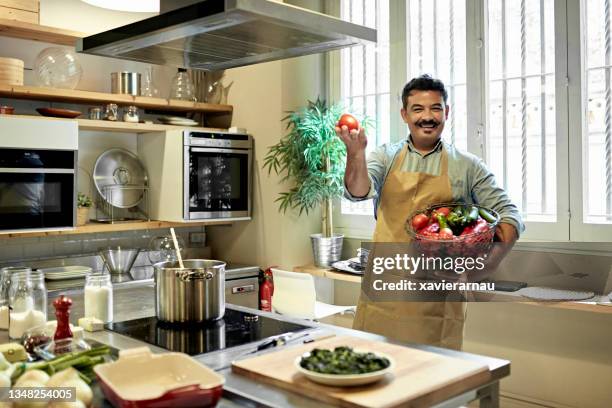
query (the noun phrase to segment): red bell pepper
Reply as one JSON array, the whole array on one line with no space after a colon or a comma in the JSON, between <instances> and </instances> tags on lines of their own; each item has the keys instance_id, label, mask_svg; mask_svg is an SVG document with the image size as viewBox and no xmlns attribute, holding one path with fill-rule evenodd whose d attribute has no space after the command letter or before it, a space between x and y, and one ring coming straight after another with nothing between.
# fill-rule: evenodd
<instances>
[{"instance_id":1,"label":"red bell pepper","mask_svg":"<svg viewBox=\"0 0 612 408\"><path fill-rule=\"evenodd\" d=\"M489 224L485 219L479 218L476 222L476 223L473 230L474 233L478 233L485 232L489 230Z\"/></svg>"},{"instance_id":2,"label":"red bell pepper","mask_svg":"<svg viewBox=\"0 0 612 408\"><path fill-rule=\"evenodd\" d=\"M440 232L440 227L438 223L432 223L418 231L419 234L426 236L431 236L438 235L439 230Z\"/></svg>"},{"instance_id":3,"label":"red bell pepper","mask_svg":"<svg viewBox=\"0 0 612 408\"><path fill-rule=\"evenodd\" d=\"M471 234L475 231L474 230L476 224L474 222L474 224L466 226L460 234L460 236L463 236Z\"/></svg>"}]
</instances>

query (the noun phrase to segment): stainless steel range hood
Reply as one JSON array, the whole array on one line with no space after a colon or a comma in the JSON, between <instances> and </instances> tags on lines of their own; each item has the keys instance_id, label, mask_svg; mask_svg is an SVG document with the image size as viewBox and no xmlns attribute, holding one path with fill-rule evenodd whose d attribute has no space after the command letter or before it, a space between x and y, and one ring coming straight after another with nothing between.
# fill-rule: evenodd
<instances>
[{"instance_id":1,"label":"stainless steel range hood","mask_svg":"<svg viewBox=\"0 0 612 408\"><path fill-rule=\"evenodd\" d=\"M269 0L206 0L128 25L80 39L77 44L77 51L85 53L162 65L207 70L218 70L322 52L376 40L376 30L343 21L339 19L291 5Z\"/></svg>"}]
</instances>

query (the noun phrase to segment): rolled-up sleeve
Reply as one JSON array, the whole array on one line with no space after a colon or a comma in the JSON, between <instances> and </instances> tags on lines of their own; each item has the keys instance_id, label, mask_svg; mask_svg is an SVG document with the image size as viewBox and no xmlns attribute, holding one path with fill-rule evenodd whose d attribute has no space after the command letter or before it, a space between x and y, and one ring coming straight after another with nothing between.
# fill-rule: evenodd
<instances>
[{"instance_id":1,"label":"rolled-up sleeve","mask_svg":"<svg viewBox=\"0 0 612 408\"><path fill-rule=\"evenodd\" d=\"M370 153L367 158L367 169L370 182L370 188L368 194L362 197L354 196L349 192L345 183L344 190L344 197L351 201L361 201L377 197L378 193L382 186L386 172L388 158L386 150L386 146L380 146Z\"/></svg>"},{"instance_id":2,"label":"rolled-up sleeve","mask_svg":"<svg viewBox=\"0 0 612 408\"><path fill-rule=\"evenodd\" d=\"M500 222L508 223L515 227L519 236L524 230L524 226L521 215L517 207L513 204L505 190L497 185L494 175L480 158L475 158L473 162L471 174L471 192L473 201L478 204L492 209L498 212L500 216Z\"/></svg>"}]
</instances>

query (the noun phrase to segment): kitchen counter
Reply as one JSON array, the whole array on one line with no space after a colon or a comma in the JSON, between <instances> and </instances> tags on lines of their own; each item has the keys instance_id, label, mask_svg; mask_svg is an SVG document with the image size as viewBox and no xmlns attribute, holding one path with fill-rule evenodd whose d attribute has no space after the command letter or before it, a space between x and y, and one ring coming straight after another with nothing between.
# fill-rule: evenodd
<instances>
[{"instance_id":1,"label":"kitchen counter","mask_svg":"<svg viewBox=\"0 0 612 408\"><path fill-rule=\"evenodd\" d=\"M244 353L254 349L253 343L200 355L193 358L221 373L226 379L223 399L219 407L242 406L262 406L281 407L292 406L324 408L328 405L266 384L262 384L242 376L232 373L230 366L232 361L238 358ZM435 407L455 407L464 405L475 399L480 399L480 407L498 407L499 391L499 381L510 374L510 365L508 361L428 346L411 345L419 349L478 362L485 364L489 367L489 375L487 383L478 388L469 390ZM150 283L142 282L138 285L121 286L114 289L114 321L130 320L154 315L154 286ZM230 308L312 327L306 331L315 337L330 334L341 334L385 341L383 337L367 333L314 322L300 320L230 304ZM118 349L147 346L154 352L167 352L163 349L110 331L86 333L86 337L109 345ZM83 314L83 304L82 289L64 292L73 299L71 322L75 322ZM0 332L0 342L8 341L7 332ZM49 319L53 319L53 309L50 304ZM296 339L296 344L302 344L303 339ZM49 304L54 299L50 295ZM290 342L283 347L292 346ZM270 352L266 350L259 353Z\"/></svg>"}]
</instances>

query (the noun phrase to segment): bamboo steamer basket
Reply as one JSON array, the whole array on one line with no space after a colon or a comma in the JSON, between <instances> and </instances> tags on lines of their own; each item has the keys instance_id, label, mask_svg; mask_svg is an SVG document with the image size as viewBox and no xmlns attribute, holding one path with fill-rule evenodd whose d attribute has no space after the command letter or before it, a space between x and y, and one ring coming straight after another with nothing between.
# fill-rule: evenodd
<instances>
[{"instance_id":1,"label":"bamboo steamer basket","mask_svg":"<svg viewBox=\"0 0 612 408\"><path fill-rule=\"evenodd\" d=\"M21 60L13 58L0 57L0 85L11 85L22 86L24 78L24 62Z\"/></svg>"}]
</instances>

